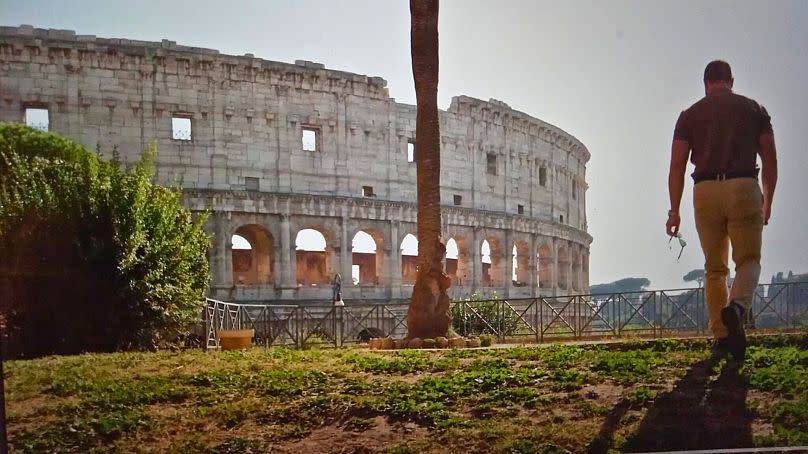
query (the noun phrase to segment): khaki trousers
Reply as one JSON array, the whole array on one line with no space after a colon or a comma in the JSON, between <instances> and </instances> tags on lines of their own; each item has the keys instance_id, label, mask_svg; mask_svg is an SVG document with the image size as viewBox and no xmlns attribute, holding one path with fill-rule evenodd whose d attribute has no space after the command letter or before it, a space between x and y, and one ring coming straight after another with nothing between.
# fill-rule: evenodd
<instances>
[{"instance_id":1,"label":"khaki trousers","mask_svg":"<svg viewBox=\"0 0 808 454\"><path fill-rule=\"evenodd\" d=\"M759 281L763 221L762 210L762 194L756 178L738 178L728 180L718 181L710 180L697 183L694 187L694 202L696 227L705 258L705 292L709 318L709 328L716 339L726 337L728 333L721 320L721 309L733 300L748 310L752 302L754 293ZM735 265L736 275L728 295L727 282L728 270L728 249L731 242L732 248L732 258Z\"/></svg>"}]
</instances>

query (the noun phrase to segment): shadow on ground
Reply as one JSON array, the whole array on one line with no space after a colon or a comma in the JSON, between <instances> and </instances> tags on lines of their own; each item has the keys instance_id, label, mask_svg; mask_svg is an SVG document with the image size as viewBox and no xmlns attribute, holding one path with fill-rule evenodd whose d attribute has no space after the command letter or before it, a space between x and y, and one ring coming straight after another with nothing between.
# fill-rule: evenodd
<instances>
[{"instance_id":1,"label":"shadow on ground","mask_svg":"<svg viewBox=\"0 0 808 454\"><path fill-rule=\"evenodd\" d=\"M720 358L711 357L693 364L687 373L670 392L660 395L648 410L635 433L628 438L621 448L625 452L741 448L753 446L751 424L754 417L746 405L748 379L740 374L738 366L735 362L721 362ZM613 445L613 435L620 425L620 421L632 406L628 400L621 400L607 416L598 435L589 446L589 452L598 453L607 451ZM721 364L725 364L718 377L714 378L715 371Z\"/></svg>"}]
</instances>

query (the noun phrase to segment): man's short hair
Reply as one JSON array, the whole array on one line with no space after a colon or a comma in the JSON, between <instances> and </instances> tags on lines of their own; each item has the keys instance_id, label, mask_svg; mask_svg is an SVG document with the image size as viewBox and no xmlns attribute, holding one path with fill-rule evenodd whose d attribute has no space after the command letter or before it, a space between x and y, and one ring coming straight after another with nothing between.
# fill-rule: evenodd
<instances>
[{"instance_id":1,"label":"man's short hair","mask_svg":"<svg viewBox=\"0 0 808 454\"><path fill-rule=\"evenodd\" d=\"M711 82L724 81L728 82L732 81L732 75L730 66L726 61L719 60L709 62L704 71L704 82Z\"/></svg>"}]
</instances>

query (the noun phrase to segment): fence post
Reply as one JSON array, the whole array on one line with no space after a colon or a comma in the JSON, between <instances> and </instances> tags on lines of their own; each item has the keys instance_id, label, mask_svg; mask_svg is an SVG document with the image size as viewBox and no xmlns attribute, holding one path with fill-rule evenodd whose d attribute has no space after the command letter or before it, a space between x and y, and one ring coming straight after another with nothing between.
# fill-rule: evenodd
<instances>
[{"instance_id":1,"label":"fence post","mask_svg":"<svg viewBox=\"0 0 808 454\"><path fill-rule=\"evenodd\" d=\"M542 297L538 300L540 301L539 314L539 341L543 343L544 328L544 324L543 311L544 301L545 301L543 297Z\"/></svg>"},{"instance_id":2,"label":"fence post","mask_svg":"<svg viewBox=\"0 0 808 454\"><path fill-rule=\"evenodd\" d=\"M301 308L299 305L294 307L295 318L296 322L295 332L296 342L296 347L299 349L303 349L304 340L303 337L303 330L302 326L303 322L303 317L301 313Z\"/></svg>"},{"instance_id":3,"label":"fence post","mask_svg":"<svg viewBox=\"0 0 808 454\"><path fill-rule=\"evenodd\" d=\"M652 329L652 335L655 340L658 337L657 328L661 321L661 317L660 313L661 311L661 307L658 307L657 301L657 291L653 291L652 312L652 318L653 322ZM661 306L663 300L660 294L659 302L659 306Z\"/></svg>"},{"instance_id":4,"label":"fence post","mask_svg":"<svg viewBox=\"0 0 808 454\"><path fill-rule=\"evenodd\" d=\"M533 320L536 342L539 342L540 336L541 325L539 317L538 298L535 298L533 301L534 306L533 311L534 315Z\"/></svg>"}]
</instances>

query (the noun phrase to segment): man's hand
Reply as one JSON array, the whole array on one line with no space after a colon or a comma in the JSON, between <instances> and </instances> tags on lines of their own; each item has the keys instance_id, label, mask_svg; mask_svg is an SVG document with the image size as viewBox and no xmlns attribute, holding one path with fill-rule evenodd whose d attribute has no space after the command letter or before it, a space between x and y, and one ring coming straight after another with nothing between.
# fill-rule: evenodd
<instances>
[{"instance_id":1,"label":"man's hand","mask_svg":"<svg viewBox=\"0 0 808 454\"><path fill-rule=\"evenodd\" d=\"M669 213L668 218L666 224L666 232L668 236L674 236L678 233L681 221L680 215L677 213Z\"/></svg>"},{"instance_id":2,"label":"man's hand","mask_svg":"<svg viewBox=\"0 0 808 454\"><path fill-rule=\"evenodd\" d=\"M771 214L771 207L778 176L776 149L773 133L760 135L759 142L760 147L759 152L761 160L762 185L763 201L762 212L764 225L767 225Z\"/></svg>"},{"instance_id":3,"label":"man's hand","mask_svg":"<svg viewBox=\"0 0 808 454\"><path fill-rule=\"evenodd\" d=\"M768 225L769 220L771 215L771 202L767 200L764 200L762 207L762 211L763 221L764 225Z\"/></svg>"},{"instance_id":4,"label":"man's hand","mask_svg":"<svg viewBox=\"0 0 808 454\"><path fill-rule=\"evenodd\" d=\"M675 139L672 143L670 168L668 182L668 186L671 204L666 225L666 231L669 236L674 236L678 233L681 220L678 212L684 187L684 178L690 150L690 146L688 141Z\"/></svg>"}]
</instances>

